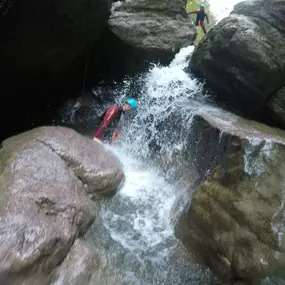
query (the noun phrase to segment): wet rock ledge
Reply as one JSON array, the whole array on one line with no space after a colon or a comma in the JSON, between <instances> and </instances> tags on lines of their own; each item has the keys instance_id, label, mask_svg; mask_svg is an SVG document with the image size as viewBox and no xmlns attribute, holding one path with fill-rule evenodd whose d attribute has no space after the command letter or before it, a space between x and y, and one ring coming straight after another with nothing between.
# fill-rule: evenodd
<instances>
[{"instance_id":1,"label":"wet rock ledge","mask_svg":"<svg viewBox=\"0 0 285 285\"><path fill-rule=\"evenodd\" d=\"M94 246L84 241L82 237L95 219L97 214L97 207L93 200L116 193L124 179L124 175L121 164L116 157L102 146L68 128L58 127L40 127L10 138L4 141L0 150L0 274L0 284L9 285L82 284L87 284L100 261L99 257Z\"/></svg>"},{"instance_id":2,"label":"wet rock ledge","mask_svg":"<svg viewBox=\"0 0 285 285\"><path fill-rule=\"evenodd\" d=\"M211 166L205 179L197 188L190 205L185 211L176 226L176 234L182 241L195 260L209 268L224 281L229 282L242 281L246 284L280 272L285 266L285 241L284 234L285 230L284 211L285 161L285 132L256 122L247 120L219 109L209 108L203 108L198 110L193 120L192 126L195 131L192 139L197 141L197 152L206 157L211 157Z\"/></svg>"}]
</instances>

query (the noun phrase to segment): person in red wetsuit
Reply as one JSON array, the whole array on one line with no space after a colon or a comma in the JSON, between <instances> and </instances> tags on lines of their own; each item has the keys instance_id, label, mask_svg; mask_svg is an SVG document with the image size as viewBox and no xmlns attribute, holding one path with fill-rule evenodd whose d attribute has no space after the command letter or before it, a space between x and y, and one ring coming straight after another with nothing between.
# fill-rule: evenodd
<instances>
[{"instance_id":1,"label":"person in red wetsuit","mask_svg":"<svg viewBox=\"0 0 285 285\"><path fill-rule=\"evenodd\" d=\"M132 98L130 98L126 100L124 105L120 107L121 106L112 106L107 109L99 118L99 127L96 131L94 135L94 141L95 141L99 142L103 140L108 141L111 139L112 143L113 143L118 139L120 124L121 117L124 113L136 110L137 104L136 100Z\"/></svg>"},{"instance_id":2,"label":"person in red wetsuit","mask_svg":"<svg viewBox=\"0 0 285 285\"><path fill-rule=\"evenodd\" d=\"M188 14L194 14L198 15L196 17L195 25L198 26L200 25L204 32L204 34L206 34L206 30L204 22L205 17L207 20L208 25L209 23L209 19L207 13L205 11L204 6L200 6L200 10L197 10L189 12Z\"/></svg>"}]
</instances>

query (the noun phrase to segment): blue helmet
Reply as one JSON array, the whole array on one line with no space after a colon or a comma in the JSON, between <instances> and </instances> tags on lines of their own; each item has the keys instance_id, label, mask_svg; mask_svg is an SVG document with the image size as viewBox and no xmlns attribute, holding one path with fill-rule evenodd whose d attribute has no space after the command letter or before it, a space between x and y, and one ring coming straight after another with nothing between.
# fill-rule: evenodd
<instances>
[{"instance_id":1,"label":"blue helmet","mask_svg":"<svg viewBox=\"0 0 285 285\"><path fill-rule=\"evenodd\" d=\"M137 106L137 102L134 98L130 98L126 100L126 103L130 105L132 109L132 110L136 110Z\"/></svg>"}]
</instances>

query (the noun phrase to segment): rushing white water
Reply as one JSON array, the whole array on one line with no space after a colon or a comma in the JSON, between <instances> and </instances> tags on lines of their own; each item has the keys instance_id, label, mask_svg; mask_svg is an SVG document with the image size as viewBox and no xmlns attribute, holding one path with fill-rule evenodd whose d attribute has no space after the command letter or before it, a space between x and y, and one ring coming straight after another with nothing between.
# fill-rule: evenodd
<instances>
[{"instance_id":1,"label":"rushing white water","mask_svg":"<svg viewBox=\"0 0 285 285\"><path fill-rule=\"evenodd\" d=\"M184 143L184 138L188 135L184 132L189 129L189 126L186 127L193 113L185 111L185 107L193 107L197 104L196 100L189 100L201 95L202 91L202 87L195 79L190 77L184 70L187 65L187 61L193 49L192 46L181 50L170 65L166 67L155 66L143 77L138 100L139 112L128 126L127 133L128 142L127 146L131 146L132 152L145 156L149 153L149 144L155 140L157 145L164 146L175 143L174 148ZM126 95L136 95L137 90L127 89L119 100L123 101ZM181 126L179 130L176 124L175 119L178 119ZM185 129L183 133L182 129L184 124Z\"/></svg>"},{"instance_id":2,"label":"rushing white water","mask_svg":"<svg viewBox=\"0 0 285 285\"><path fill-rule=\"evenodd\" d=\"M127 97L134 96L138 99L138 113L127 120L124 132L119 143L114 147L109 146L122 161L126 178L124 186L115 197L102 201L99 217L86 235L98 248L102 259L99 268L95 270L92 285L156 285L161 284L168 285L174 285L220 284L212 276L209 271L195 264L186 258L184 249L174 235L174 225L191 193L191 189L183 187L176 181L172 172L172 179L168 179L164 167L157 167L166 164L175 155L183 154L194 110L200 106L200 102L205 100L203 93L202 85L184 71L194 47L187 47L180 51L168 67L152 66L148 72L135 79L126 81L123 88L118 88L118 103L122 103ZM168 174L172 166L167 166ZM156 158L159 154L160 158L159 163ZM73 120L75 114L71 112Z\"/></svg>"},{"instance_id":3,"label":"rushing white water","mask_svg":"<svg viewBox=\"0 0 285 285\"><path fill-rule=\"evenodd\" d=\"M179 214L179 207L173 212L173 207L181 189L177 189L172 185L166 182L161 173L137 159L133 159L125 152L124 145L113 150L120 158L123 163L126 176L126 181L124 186L116 196L109 200L102 202L99 218L87 235L99 249L102 259L100 268L96 271L92 281L93 285L137 284L141 285L172 284L216 284L209 272L187 260L181 245L174 237L174 220Z\"/></svg>"}]
</instances>

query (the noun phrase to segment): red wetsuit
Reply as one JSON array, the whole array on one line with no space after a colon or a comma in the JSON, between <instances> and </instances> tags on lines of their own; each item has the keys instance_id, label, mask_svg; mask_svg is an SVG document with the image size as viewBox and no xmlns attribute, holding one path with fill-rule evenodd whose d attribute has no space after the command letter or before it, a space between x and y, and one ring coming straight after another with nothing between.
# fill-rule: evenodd
<instances>
[{"instance_id":1,"label":"red wetsuit","mask_svg":"<svg viewBox=\"0 0 285 285\"><path fill-rule=\"evenodd\" d=\"M100 124L99 128L95 131L94 137L101 139L106 138L104 139L108 139L111 138L114 132L116 132L117 127L122 115L123 111L121 107L116 106L112 106L106 110L100 117Z\"/></svg>"}]
</instances>

